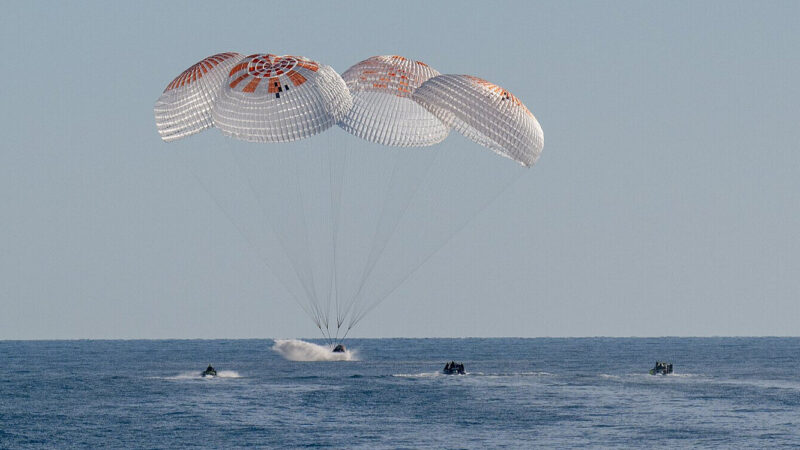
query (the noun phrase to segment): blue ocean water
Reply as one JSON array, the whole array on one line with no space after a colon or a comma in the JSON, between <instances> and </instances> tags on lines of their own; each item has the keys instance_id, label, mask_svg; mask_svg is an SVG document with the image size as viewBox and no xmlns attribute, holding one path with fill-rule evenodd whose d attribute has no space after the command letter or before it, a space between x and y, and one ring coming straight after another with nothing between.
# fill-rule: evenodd
<instances>
[{"instance_id":1,"label":"blue ocean water","mask_svg":"<svg viewBox=\"0 0 800 450\"><path fill-rule=\"evenodd\" d=\"M272 340L56 341L0 341L0 448L126 447L151 448L210 447L214 448L257 447L469 448L484 447L754 447L800 446L800 338L573 338L559 339L352 339L346 344L357 352L360 361L290 362L272 350ZM647 373L657 359L674 362L675 375L650 377ZM464 361L468 375L448 376L439 373L448 360ZM221 372L219 377L204 380L198 374L210 362Z\"/></svg>"}]
</instances>

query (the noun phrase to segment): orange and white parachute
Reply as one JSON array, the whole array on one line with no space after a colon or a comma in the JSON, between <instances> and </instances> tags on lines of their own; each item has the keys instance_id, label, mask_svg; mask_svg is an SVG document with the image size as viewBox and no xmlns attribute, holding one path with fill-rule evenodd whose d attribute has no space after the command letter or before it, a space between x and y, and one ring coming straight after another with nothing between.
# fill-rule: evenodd
<instances>
[{"instance_id":1,"label":"orange and white parachute","mask_svg":"<svg viewBox=\"0 0 800 450\"><path fill-rule=\"evenodd\" d=\"M440 73L423 62L411 60L397 55L375 56L355 64L342 74L353 98L353 106L338 126L350 133L366 140L384 145L405 147L428 146L441 142L448 136L450 128L430 112L412 99L413 91L425 82Z\"/></svg>"},{"instance_id":2,"label":"orange and white parachute","mask_svg":"<svg viewBox=\"0 0 800 450\"><path fill-rule=\"evenodd\" d=\"M321 132L337 123L351 108L352 102L349 92L341 76L330 67L300 56L264 54L244 56L238 53L222 53L207 58L190 67L169 84L154 106L157 128L163 140L170 141L189 136L212 126L219 128L223 134L246 141L261 142L286 142L305 138Z\"/></svg>"},{"instance_id":3,"label":"orange and white parachute","mask_svg":"<svg viewBox=\"0 0 800 450\"><path fill-rule=\"evenodd\" d=\"M516 161L525 166L531 166L538 160L543 147L543 132L537 120L524 104L506 90L483 79L467 75L440 75L427 81L414 92L413 99L437 116L441 120L475 142L485 146L499 154Z\"/></svg>"},{"instance_id":4,"label":"orange and white parachute","mask_svg":"<svg viewBox=\"0 0 800 450\"><path fill-rule=\"evenodd\" d=\"M215 125L223 134L242 140L256 142L289 142L318 134L336 124L351 134L379 144L403 147L429 146L444 141L452 127L472 140L527 167L537 162L543 147L543 131L536 118L520 100L501 87L480 78L468 75L443 75L426 64L395 55L371 57L352 66L341 76L331 67L300 56L265 54L242 55L230 52L211 56L190 67L169 84L154 106L157 129L164 141L173 141Z\"/></svg>"},{"instance_id":5,"label":"orange and white parachute","mask_svg":"<svg viewBox=\"0 0 800 450\"><path fill-rule=\"evenodd\" d=\"M229 52L214 55L206 58L190 67L169 83L155 104L154 110L157 129L163 140L170 141L182 138L196 133L212 126L211 110L223 83L227 77L230 70L243 56L237 53Z\"/></svg>"},{"instance_id":6,"label":"orange and white parachute","mask_svg":"<svg viewBox=\"0 0 800 450\"><path fill-rule=\"evenodd\" d=\"M287 142L305 138L320 133L337 123L350 109L352 105L350 94L341 76L330 67L302 57L288 55L278 56L271 54L256 54L245 57L231 69L212 111L214 123L224 134L242 140L254 142Z\"/></svg>"}]
</instances>

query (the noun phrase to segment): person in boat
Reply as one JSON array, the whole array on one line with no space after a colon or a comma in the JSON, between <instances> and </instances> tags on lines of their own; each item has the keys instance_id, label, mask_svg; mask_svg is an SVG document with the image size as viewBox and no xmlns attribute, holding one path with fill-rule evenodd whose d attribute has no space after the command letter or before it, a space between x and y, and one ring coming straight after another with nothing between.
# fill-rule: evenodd
<instances>
[{"instance_id":1,"label":"person in boat","mask_svg":"<svg viewBox=\"0 0 800 450\"><path fill-rule=\"evenodd\" d=\"M203 376L212 375L216 376L216 371L213 367L213 366L209 364L207 368L202 374Z\"/></svg>"},{"instance_id":2,"label":"person in boat","mask_svg":"<svg viewBox=\"0 0 800 450\"><path fill-rule=\"evenodd\" d=\"M346 351L346 347L341 344L337 344L332 351L335 352L342 352L342 353Z\"/></svg>"},{"instance_id":3,"label":"person in boat","mask_svg":"<svg viewBox=\"0 0 800 450\"><path fill-rule=\"evenodd\" d=\"M662 369L660 361L656 361L654 368L650 371L652 375L653 374L660 374Z\"/></svg>"},{"instance_id":4,"label":"person in boat","mask_svg":"<svg viewBox=\"0 0 800 450\"><path fill-rule=\"evenodd\" d=\"M659 375L657 374L665 375L673 373L673 367L671 363L656 361L655 367L648 372L652 375Z\"/></svg>"},{"instance_id":5,"label":"person in boat","mask_svg":"<svg viewBox=\"0 0 800 450\"><path fill-rule=\"evenodd\" d=\"M461 374L465 374L465 371L463 363L456 363L455 361L451 361L445 364L443 371L446 374L455 374L453 373Z\"/></svg>"}]
</instances>

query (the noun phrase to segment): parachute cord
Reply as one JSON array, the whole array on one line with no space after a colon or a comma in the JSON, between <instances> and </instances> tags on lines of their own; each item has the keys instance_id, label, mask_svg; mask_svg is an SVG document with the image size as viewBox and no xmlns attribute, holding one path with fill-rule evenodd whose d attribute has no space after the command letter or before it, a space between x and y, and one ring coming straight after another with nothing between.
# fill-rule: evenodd
<instances>
[{"instance_id":1,"label":"parachute cord","mask_svg":"<svg viewBox=\"0 0 800 450\"><path fill-rule=\"evenodd\" d=\"M321 315L310 283L313 283L313 277L310 281L301 275L302 270L298 266L298 262L292 257L291 253L288 249L285 241L281 234L277 232L264 205L264 201L258 193L253 184L251 178L244 169L242 163L238 157L236 151L232 151L232 157L236 164L238 169L243 176L262 214L267 220L273 234L277 237L283 251L291 263L292 268L301 284L311 305L313 313L312 319L318 326L321 321ZM277 273L273 270L277 277Z\"/></svg>"},{"instance_id":2,"label":"parachute cord","mask_svg":"<svg viewBox=\"0 0 800 450\"><path fill-rule=\"evenodd\" d=\"M303 257L304 261L302 265L303 271L308 278L307 281L308 285L306 288L308 297L312 307L320 322L324 323L325 316L322 311L318 296L316 290L316 284L314 280L313 269L311 266L309 236L305 211L305 204L299 184L299 166L296 158L292 158L295 170L294 184L296 197L300 203L299 207L300 211L301 227L305 246L300 252Z\"/></svg>"},{"instance_id":3,"label":"parachute cord","mask_svg":"<svg viewBox=\"0 0 800 450\"><path fill-rule=\"evenodd\" d=\"M323 331L323 336L325 337L326 341L326 342L329 346L332 342L332 340L329 332L328 330L327 335L325 331Z\"/></svg>"},{"instance_id":4,"label":"parachute cord","mask_svg":"<svg viewBox=\"0 0 800 450\"><path fill-rule=\"evenodd\" d=\"M341 181L339 187L338 213L336 218L337 226L337 245L338 247L339 232L338 234L339 223L341 219L341 207L345 175L347 173L350 162L349 158L350 154L350 148L345 142L344 147L344 159L341 171ZM341 295L340 290L340 284L338 267L335 263L335 269L334 273L336 282L335 286L336 290L335 292L337 333L338 337L339 330L344 320L344 316L341 315L341 308L340 299ZM338 257L338 251L336 256Z\"/></svg>"},{"instance_id":5,"label":"parachute cord","mask_svg":"<svg viewBox=\"0 0 800 450\"><path fill-rule=\"evenodd\" d=\"M338 239L338 232L341 207L343 176L341 169L338 178L334 175L334 153L330 139L327 151L328 155L329 182L331 202L331 235L332 257L331 285L329 293L329 306L330 304L330 297L333 296L336 315L337 329L336 333L338 337L339 321L339 313L340 315L338 296L338 259L337 255ZM345 150L344 156L346 165L346 158L347 154Z\"/></svg>"},{"instance_id":6,"label":"parachute cord","mask_svg":"<svg viewBox=\"0 0 800 450\"><path fill-rule=\"evenodd\" d=\"M400 153L396 152L391 174L383 195L381 203L381 212L375 226L369 246L370 249L366 263L362 272L358 287L348 303L345 317L349 314L351 309L358 301L358 297L368 276L371 271L372 261L374 259L375 249L378 245L377 242L380 228L387 213L387 204L386 200L396 179L396 175L400 164Z\"/></svg>"},{"instance_id":7,"label":"parachute cord","mask_svg":"<svg viewBox=\"0 0 800 450\"><path fill-rule=\"evenodd\" d=\"M240 235L250 247L263 265L271 272L293 300L304 312L312 321L317 322L316 316L302 303L298 297L279 276L263 255L257 250L258 248L237 222L233 219L229 213L222 205L218 198L212 194L209 188L202 180L192 167L190 163L184 162L191 174L201 187L212 200L217 207L234 227L238 231Z\"/></svg>"},{"instance_id":8,"label":"parachute cord","mask_svg":"<svg viewBox=\"0 0 800 450\"><path fill-rule=\"evenodd\" d=\"M245 179L247 185L255 199L258 206L262 214L267 220L274 235L278 237L282 249L291 262L296 275L301 282L307 295L309 300L313 300L313 294L311 291L310 281L301 275L303 271L301 266L292 256L286 245L284 238L281 234L277 232L264 205L264 199L258 193L251 179L237 155L233 150L233 158L236 163L239 170Z\"/></svg>"},{"instance_id":9,"label":"parachute cord","mask_svg":"<svg viewBox=\"0 0 800 450\"><path fill-rule=\"evenodd\" d=\"M398 217L386 238L381 244L376 256L370 262L368 259L368 267L363 276L360 284L356 292L353 297L353 304L357 304L361 302L360 296L363 288L372 272L384 254L386 248L394 235L406 212L410 207L416 197L422 186L427 184L429 175L432 167L436 165L442 152L436 152L433 159L429 162L425 168L425 172L422 178L415 187L407 202L403 206ZM383 208L381 219L376 227L376 235L382 221L383 215L385 211L385 207ZM372 257L372 251L369 256ZM394 171L392 177L394 178Z\"/></svg>"},{"instance_id":10,"label":"parachute cord","mask_svg":"<svg viewBox=\"0 0 800 450\"><path fill-rule=\"evenodd\" d=\"M300 186L300 173L297 158L292 158L295 166L295 187L300 203L301 219L303 234L305 241L305 251L306 269L308 270L311 281L311 286L313 301L318 304L319 300L317 295L313 269L311 263L309 234L306 216L306 210L305 203Z\"/></svg>"},{"instance_id":11,"label":"parachute cord","mask_svg":"<svg viewBox=\"0 0 800 450\"><path fill-rule=\"evenodd\" d=\"M352 325L350 325L345 331L345 332L341 339L337 341L340 343L344 341L346 339L347 335L352 327Z\"/></svg>"},{"instance_id":12,"label":"parachute cord","mask_svg":"<svg viewBox=\"0 0 800 450\"><path fill-rule=\"evenodd\" d=\"M336 341L339 337L339 328L341 327L339 305L339 272L337 252L337 248L339 245L339 219L341 214L342 186L344 179L343 169L339 171L339 176L335 183L335 179L333 166L334 164L333 150L329 145L328 152L328 173L330 177L331 211L331 250L333 262L332 266L330 295L332 295L334 300L334 307L336 311ZM344 155L345 167L347 163L347 150L345 149Z\"/></svg>"},{"instance_id":13,"label":"parachute cord","mask_svg":"<svg viewBox=\"0 0 800 450\"><path fill-rule=\"evenodd\" d=\"M331 345L331 341L332 343L329 333L327 336L324 329L318 324L317 325L320 331L324 338L327 345Z\"/></svg>"},{"instance_id":14,"label":"parachute cord","mask_svg":"<svg viewBox=\"0 0 800 450\"><path fill-rule=\"evenodd\" d=\"M381 210L381 213L375 227L370 245L370 253L367 261L367 265L362 273L362 277L361 284L363 284L363 280L366 276L367 268L373 258L374 251L377 245L377 241L380 227L387 213L387 204L386 200L397 177L397 173L400 163L400 153L396 151L395 159L391 175L388 183L384 192Z\"/></svg>"},{"instance_id":15,"label":"parachute cord","mask_svg":"<svg viewBox=\"0 0 800 450\"><path fill-rule=\"evenodd\" d=\"M506 191L520 179L523 171L518 171L508 184L503 187L492 197L486 202L473 214L464 221L450 236L423 259L421 263L417 265L397 282L386 294L382 296L375 302L354 316L349 325L348 330L357 324L365 315L371 311L391 295L397 289L401 286L419 269L423 266L465 228L477 217L492 204Z\"/></svg>"},{"instance_id":16,"label":"parachute cord","mask_svg":"<svg viewBox=\"0 0 800 450\"><path fill-rule=\"evenodd\" d=\"M331 334L329 321L330 315L331 301L332 283L328 287L327 295L322 294L325 300L324 315L324 320L325 326L329 336ZM322 157L318 158L317 157L320 173L324 172L325 165ZM330 139L328 136L328 145L325 149L330 148Z\"/></svg>"}]
</instances>

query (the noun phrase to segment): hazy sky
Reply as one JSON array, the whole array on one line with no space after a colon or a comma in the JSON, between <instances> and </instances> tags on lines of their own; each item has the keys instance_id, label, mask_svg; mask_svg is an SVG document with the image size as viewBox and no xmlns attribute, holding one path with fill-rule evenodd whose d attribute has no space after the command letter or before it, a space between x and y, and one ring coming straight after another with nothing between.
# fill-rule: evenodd
<instances>
[{"instance_id":1,"label":"hazy sky","mask_svg":"<svg viewBox=\"0 0 800 450\"><path fill-rule=\"evenodd\" d=\"M372 313L351 334L357 337L412 336L515 336L800 335L800 35L798 2L429 2L19 2L5 5L0 21L0 49L4 55L0 116L0 338L317 337L318 331L264 266L176 154L193 146L210 148L225 140L214 130L177 144L163 144L156 131L151 108L166 84L192 63L217 52L299 54L329 64L340 72L371 55L398 54L424 61L444 73L470 73L503 85L523 101L542 123L546 143L541 159ZM373 146L334 128L330 139L367 150ZM444 146L474 146L454 132Z\"/></svg>"}]
</instances>

